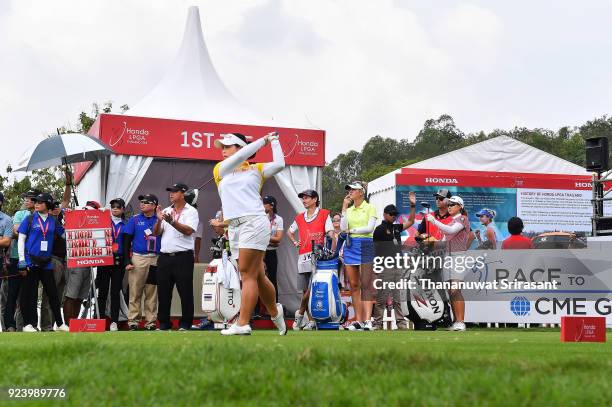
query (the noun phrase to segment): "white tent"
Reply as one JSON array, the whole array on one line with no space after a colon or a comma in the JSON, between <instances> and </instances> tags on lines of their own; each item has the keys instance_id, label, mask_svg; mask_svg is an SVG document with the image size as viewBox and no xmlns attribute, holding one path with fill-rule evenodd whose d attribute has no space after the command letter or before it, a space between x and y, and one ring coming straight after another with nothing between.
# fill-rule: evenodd
<instances>
[{"instance_id":1,"label":"white tent","mask_svg":"<svg viewBox=\"0 0 612 407\"><path fill-rule=\"evenodd\" d=\"M410 165L404 168L425 169L433 169L491 172L502 173L531 173L538 174L591 175L584 168L507 136L500 136ZM370 201L377 209L379 216L382 216L383 207L396 201L396 175L403 170L400 168L371 181L368 186Z\"/></svg>"},{"instance_id":2,"label":"white tent","mask_svg":"<svg viewBox=\"0 0 612 407\"><path fill-rule=\"evenodd\" d=\"M160 82L137 104L127 112L131 116L196 121L200 122L299 128L306 129L310 126L290 126L285 123L279 123L254 112L239 102L224 85L213 65L203 38L198 7L190 7L182 43L175 59ZM80 201L94 199L106 203L117 196L137 207L136 196L140 193L156 193L162 202L167 202L165 187L172 182L182 181L193 187L197 187L203 179L210 178L214 162L158 158L142 156L113 154L109 158L94 163L79 183L77 193ZM264 194L274 195L279 201L279 213L289 225L296 212L304 209L296 195L307 188L321 190L321 167L289 165L275 177L275 182L269 180L264 187ZM296 309L298 301L294 272L296 267L296 256L293 248L283 243L279 249L279 297L289 310ZM212 218L221 205L214 184L210 184L200 192L199 207L200 219L205 221ZM210 232L206 230L202 245L206 256Z\"/></svg>"}]
</instances>

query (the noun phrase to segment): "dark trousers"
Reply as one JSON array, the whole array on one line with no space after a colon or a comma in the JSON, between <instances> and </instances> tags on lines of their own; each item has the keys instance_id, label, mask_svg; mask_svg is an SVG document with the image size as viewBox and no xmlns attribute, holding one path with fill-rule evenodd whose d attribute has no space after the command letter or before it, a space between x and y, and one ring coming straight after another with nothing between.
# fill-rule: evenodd
<instances>
[{"instance_id":1,"label":"dark trousers","mask_svg":"<svg viewBox=\"0 0 612 407\"><path fill-rule=\"evenodd\" d=\"M38 283L42 283L43 289L46 293L49 299L49 303L58 327L64 323L60 309L60 303L53 273L53 270L46 270L32 265L29 269L22 283L22 289L20 305L24 321L24 326L30 324L34 327L38 326L37 304L38 294Z\"/></svg>"},{"instance_id":2,"label":"dark trousers","mask_svg":"<svg viewBox=\"0 0 612 407\"><path fill-rule=\"evenodd\" d=\"M175 284L181 300L181 311L180 328L190 329L192 325L194 313L193 281L194 256L192 251L178 253L173 256L162 253L158 256L157 271L158 299L158 317L160 324L162 330L171 328L170 317L170 313L173 289Z\"/></svg>"},{"instance_id":3,"label":"dark trousers","mask_svg":"<svg viewBox=\"0 0 612 407\"><path fill-rule=\"evenodd\" d=\"M97 301L101 319L106 317L106 306L110 286L110 313L111 321L116 323L118 322L120 306L120 295L122 288L123 281L125 273L123 266L119 265L114 265L112 266L98 267L96 282L98 293Z\"/></svg>"},{"instance_id":4,"label":"dark trousers","mask_svg":"<svg viewBox=\"0 0 612 407\"><path fill-rule=\"evenodd\" d=\"M2 284L8 284L7 302L4 311L4 319L6 328L13 327L11 328L16 328L15 314L21 286L22 285L23 277L19 275L18 268L18 259L12 259L11 257L8 273L8 278L4 280Z\"/></svg>"},{"instance_id":5,"label":"dark trousers","mask_svg":"<svg viewBox=\"0 0 612 407\"><path fill-rule=\"evenodd\" d=\"M278 296L277 275L277 271L278 259L276 250L266 250L264 259L264 263L266 268L266 274L274 286L277 298L278 303Z\"/></svg>"}]
</instances>

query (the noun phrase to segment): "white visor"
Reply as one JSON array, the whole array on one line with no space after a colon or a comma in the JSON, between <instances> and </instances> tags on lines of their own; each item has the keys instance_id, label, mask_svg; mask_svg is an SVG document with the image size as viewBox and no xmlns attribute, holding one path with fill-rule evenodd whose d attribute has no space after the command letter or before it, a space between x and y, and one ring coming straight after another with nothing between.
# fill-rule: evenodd
<instances>
[{"instance_id":1,"label":"white visor","mask_svg":"<svg viewBox=\"0 0 612 407\"><path fill-rule=\"evenodd\" d=\"M241 139L234 134L233 133L229 133L227 134L223 134L221 139L216 139L214 142L214 146L217 148L221 148L221 146L226 146L237 145L241 147L245 147L247 144Z\"/></svg>"}]
</instances>

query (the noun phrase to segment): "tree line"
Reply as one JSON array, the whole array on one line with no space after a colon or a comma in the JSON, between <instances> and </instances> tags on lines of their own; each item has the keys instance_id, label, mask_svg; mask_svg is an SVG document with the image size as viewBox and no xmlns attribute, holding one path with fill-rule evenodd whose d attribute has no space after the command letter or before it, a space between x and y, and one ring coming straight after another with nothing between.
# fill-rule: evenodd
<instances>
[{"instance_id":1,"label":"tree line","mask_svg":"<svg viewBox=\"0 0 612 407\"><path fill-rule=\"evenodd\" d=\"M516 127L511 130L496 129L489 133L483 132L466 134L458 128L450 115L444 114L438 118L427 120L415 139L396 139L377 135L369 139L360 151L352 150L339 155L324 167L322 176L323 198L326 207L336 211L340 209L345 195L344 186L349 182L356 179L368 182L399 168L492 138L504 135L520 141L581 166L585 166L585 139L598 136L606 136L612 144L612 117L605 116L588 121L580 126L573 127L565 126L556 131L542 128L529 129L524 127Z\"/></svg>"}]
</instances>

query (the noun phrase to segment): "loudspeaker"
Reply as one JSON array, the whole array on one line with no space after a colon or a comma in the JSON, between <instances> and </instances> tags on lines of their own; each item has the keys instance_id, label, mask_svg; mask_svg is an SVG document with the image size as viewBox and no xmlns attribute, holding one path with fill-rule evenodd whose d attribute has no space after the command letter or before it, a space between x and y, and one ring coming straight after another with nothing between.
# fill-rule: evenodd
<instances>
[{"instance_id":1,"label":"loudspeaker","mask_svg":"<svg viewBox=\"0 0 612 407\"><path fill-rule=\"evenodd\" d=\"M586 167L587 171L599 172L600 173L609 170L609 154L608 139L605 137L595 137L593 138L586 139Z\"/></svg>"}]
</instances>

